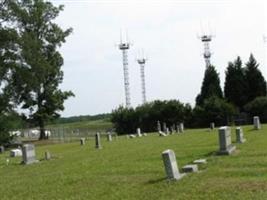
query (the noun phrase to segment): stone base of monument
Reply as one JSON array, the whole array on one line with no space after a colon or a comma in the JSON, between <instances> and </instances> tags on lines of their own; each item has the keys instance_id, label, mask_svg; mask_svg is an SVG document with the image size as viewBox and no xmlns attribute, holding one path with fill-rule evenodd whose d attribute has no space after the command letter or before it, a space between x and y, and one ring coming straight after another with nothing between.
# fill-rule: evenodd
<instances>
[{"instance_id":1,"label":"stone base of monument","mask_svg":"<svg viewBox=\"0 0 267 200\"><path fill-rule=\"evenodd\" d=\"M244 139L242 139L239 141L236 142L238 143L242 143L246 142L246 139L242 138Z\"/></svg>"},{"instance_id":2,"label":"stone base of monument","mask_svg":"<svg viewBox=\"0 0 267 200\"><path fill-rule=\"evenodd\" d=\"M21 164L26 165L37 163L40 161L38 160L33 160L29 161L25 161L27 162L23 161L22 160Z\"/></svg>"},{"instance_id":3,"label":"stone base of monument","mask_svg":"<svg viewBox=\"0 0 267 200\"><path fill-rule=\"evenodd\" d=\"M197 164L206 164L207 162L207 160L205 159L200 159L196 160L192 163Z\"/></svg>"},{"instance_id":4,"label":"stone base of monument","mask_svg":"<svg viewBox=\"0 0 267 200\"><path fill-rule=\"evenodd\" d=\"M197 172L198 170L198 165L194 164L190 164L192 165L187 165L182 168L182 170L184 173L188 173Z\"/></svg>"},{"instance_id":5,"label":"stone base of monument","mask_svg":"<svg viewBox=\"0 0 267 200\"><path fill-rule=\"evenodd\" d=\"M236 146L232 145L231 145L226 148L228 149L223 150L219 150L217 153L217 155L230 155L236 150Z\"/></svg>"}]
</instances>

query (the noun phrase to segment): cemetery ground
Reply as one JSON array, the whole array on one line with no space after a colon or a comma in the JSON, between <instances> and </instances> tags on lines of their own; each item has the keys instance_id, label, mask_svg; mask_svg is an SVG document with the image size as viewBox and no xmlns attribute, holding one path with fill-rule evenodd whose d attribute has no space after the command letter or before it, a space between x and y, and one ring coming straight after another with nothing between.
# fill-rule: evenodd
<instances>
[{"instance_id":1,"label":"cemetery ground","mask_svg":"<svg viewBox=\"0 0 267 200\"><path fill-rule=\"evenodd\" d=\"M95 149L95 143L94 138L88 139L83 147L78 141L64 144L36 145L37 158L40 162L30 165L20 165L21 157L9 158L9 152L0 155L0 199L117 199L181 199L185 200L200 199L243 199L267 199L267 125L263 125L261 130L253 130L252 125L243 127L245 137L247 141L243 144L235 143L235 127L232 127L232 140L237 149L235 153L229 156L217 156L218 147L218 130L197 129L187 130L183 133L160 137L156 133L150 134L146 137L127 139L126 136L121 136L108 143L105 136L101 138L102 150ZM200 165L200 172L189 174L178 181L169 181L165 179L166 176L161 154L166 149L174 149L179 169L197 159L206 158L207 164ZM46 149L51 153L53 158L48 161L43 160ZM6 166L6 157L11 161Z\"/></svg>"}]
</instances>

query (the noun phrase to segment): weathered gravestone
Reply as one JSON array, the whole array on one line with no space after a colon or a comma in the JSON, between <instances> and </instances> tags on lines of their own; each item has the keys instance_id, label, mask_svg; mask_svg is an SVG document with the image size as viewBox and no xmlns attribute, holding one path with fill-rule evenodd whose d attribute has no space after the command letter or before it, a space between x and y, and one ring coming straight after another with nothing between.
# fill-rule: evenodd
<instances>
[{"instance_id":1,"label":"weathered gravestone","mask_svg":"<svg viewBox=\"0 0 267 200\"><path fill-rule=\"evenodd\" d=\"M0 146L0 153L4 153L5 149L4 146Z\"/></svg>"},{"instance_id":2,"label":"weathered gravestone","mask_svg":"<svg viewBox=\"0 0 267 200\"><path fill-rule=\"evenodd\" d=\"M22 155L23 159L22 163L25 164L31 164L37 162L38 162L35 157L35 146L32 144L25 144L24 146L23 144L22 151Z\"/></svg>"},{"instance_id":3,"label":"weathered gravestone","mask_svg":"<svg viewBox=\"0 0 267 200\"><path fill-rule=\"evenodd\" d=\"M95 135L95 148L97 149L101 149L102 148L100 140L100 134L98 131Z\"/></svg>"},{"instance_id":4,"label":"weathered gravestone","mask_svg":"<svg viewBox=\"0 0 267 200\"><path fill-rule=\"evenodd\" d=\"M234 152L236 148L231 142L231 131L230 127L224 126L225 127L220 127L218 132L219 134L219 149L218 154L221 155L229 155L233 153Z\"/></svg>"},{"instance_id":5,"label":"weathered gravestone","mask_svg":"<svg viewBox=\"0 0 267 200\"><path fill-rule=\"evenodd\" d=\"M183 172L188 173L197 172L198 170L198 165L196 164L192 164L190 165L186 165L182 168Z\"/></svg>"},{"instance_id":6,"label":"weathered gravestone","mask_svg":"<svg viewBox=\"0 0 267 200\"><path fill-rule=\"evenodd\" d=\"M161 126L160 121L157 121L157 129L159 133L161 130Z\"/></svg>"},{"instance_id":7,"label":"weathered gravestone","mask_svg":"<svg viewBox=\"0 0 267 200\"><path fill-rule=\"evenodd\" d=\"M80 138L80 145L85 145L85 138Z\"/></svg>"},{"instance_id":8,"label":"weathered gravestone","mask_svg":"<svg viewBox=\"0 0 267 200\"><path fill-rule=\"evenodd\" d=\"M166 134L167 130L167 126L165 122L163 122L163 132L165 132Z\"/></svg>"},{"instance_id":9,"label":"weathered gravestone","mask_svg":"<svg viewBox=\"0 0 267 200\"><path fill-rule=\"evenodd\" d=\"M210 128L212 131L215 127L215 123L213 122L211 123L210 124Z\"/></svg>"},{"instance_id":10,"label":"weathered gravestone","mask_svg":"<svg viewBox=\"0 0 267 200\"><path fill-rule=\"evenodd\" d=\"M170 133L169 128L166 128L166 134L169 135Z\"/></svg>"},{"instance_id":11,"label":"weathered gravestone","mask_svg":"<svg viewBox=\"0 0 267 200\"><path fill-rule=\"evenodd\" d=\"M138 137L142 137L141 130L140 128L137 128L137 135Z\"/></svg>"},{"instance_id":12,"label":"weathered gravestone","mask_svg":"<svg viewBox=\"0 0 267 200\"><path fill-rule=\"evenodd\" d=\"M184 125L185 124L181 123L179 125L179 130L182 134L184 131Z\"/></svg>"},{"instance_id":13,"label":"weathered gravestone","mask_svg":"<svg viewBox=\"0 0 267 200\"><path fill-rule=\"evenodd\" d=\"M132 134L128 136L130 137L128 138L136 138L136 136Z\"/></svg>"},{"instance_id":14,"label":"weathered gravestone","mask_svg":"<svg viewBox=\"0 0 267 200\"><path fill-rule=\"evenodd\" d=\"M22 156L22 152L21 149L12 149L10 152L10 157L15 157Z\"/></svg>"},{"instance_id":15,"label":"weathered gravestone","mask_svg":"<svg viewBox=\"0 0 267 200\"><path fill-rule=\"evenodd\" d=\"M241 127L237 127L236 130L236 142L239 143L244 143L246 140L244 137L243 131Z\"/></svg>"},{"instance_id":16,"label":"weathered gravestone","mask_svg":"<svg viewBox=\"0 0 267 200\"><path fill-rule=\"evenodd\" d=\"M167 136L164 132L160 131L159 132L159 136L163 136L163 137Z\"/></svg>"},{"instance_id":17,"label":"weathered gravestone","mask_svg":"<svg viewBox=\"0 0 267 200\"><path fill-rule=\"evenodd\" d=\"M254 116L253 119L254 129L258 130L262 128L261 127L260 120L258 116Z\"/></svg>"},{"instance_id":18,"label":"weathered gravestone","mask_svg":"<svg viewBox=\"0 0 267 200\"><path fill-rule=\"evenodd\" d=\"M178 180L181 179L184 175L179 172L178 166L176 160L175 154L173 150L172 150L169 149L163 152L162 153L162 157L165 169L166 174L168 179L174 180Z\"/></svg>"},{"instance_id":19,"label":"weathered gravestone","mask_svg":"<svg viewBox=\"0 0 267 200\"><path fill-rule=\"evenodd\" d=\"M51 155L49 151L45 151L45 160L50 160L51 159Z\"/></svg>"},{"instance_id":20,"label":"weathered gravestone","mask_svg":"<svg viewBox=\"0 0 267 200\"><path fill-rule=\"evenodd\" d=\"M180 133L180 127L178 123L176 126L176 132L179 133Z\"/></svg>"},{"instance_id":21,"label":"weathered gravestone","mask_svg":"<svg viewBox=\"0 0 267 200\"><path fill-rule=\"evenodd\" d=\"M111 142L112 140L112 136L111 132L108 132L107 135L107 141Z\"/></svg>"},{"instance_id":22,"label":"weathered gravestone","mask_svg":"<svg viewBox=\"0 0 267 200\"><path fill-rule=\"evenodd\" d=\"M207 160L205 159L197 159L196 161L195 159L193 163L196 164L206 164L207 162Z\"/></svg>"}]
</instances>

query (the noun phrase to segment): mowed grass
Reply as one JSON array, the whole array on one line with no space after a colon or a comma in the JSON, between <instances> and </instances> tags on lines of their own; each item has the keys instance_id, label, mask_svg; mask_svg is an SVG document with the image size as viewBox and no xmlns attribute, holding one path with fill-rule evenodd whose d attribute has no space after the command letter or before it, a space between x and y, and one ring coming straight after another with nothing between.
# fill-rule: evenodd
<instances>
[{"instance_id":1,"label":"mowed grass","mask_svg":"<svg viewBox=\"0 0 267 200\"><path fill-rule=\"evenodd\" d=\"M216 130L210 132L204 129L194 130L186 130L184 134L160 137L156 134L150 134L146 137L131 139L122 136L112 142L107 142L105 136L102 140L103 149L97 151L94 147L94 140L87 141L85 146L80 146L79 142L74 143L36 146L37 158L41 161L36 164L25 166L19 164L22 158L10 158L10 164L6 167L6 159L8 152L0 156L0 199L101 199L142 199L181 199L185 200L204 199L223 199L227 200L240 199L267 199L267 131L267 126L263 126L262 130L258 131L252 130L252 126L248 126L243 129L247 141L243 144L235 144L235 136L234 127L232 131L232 139L237 148L236 153L230 156L217 156L218 144L218 134ZM167 181L161 156L162 150L171 149L175 151L180 170L185 165L196 159L203 158L208 158L208 164L200 166L201 172L187 175L179 181ZM45 150L49 150L55 158L49 161L43 161Z\"/></svg>"}]
</instances>

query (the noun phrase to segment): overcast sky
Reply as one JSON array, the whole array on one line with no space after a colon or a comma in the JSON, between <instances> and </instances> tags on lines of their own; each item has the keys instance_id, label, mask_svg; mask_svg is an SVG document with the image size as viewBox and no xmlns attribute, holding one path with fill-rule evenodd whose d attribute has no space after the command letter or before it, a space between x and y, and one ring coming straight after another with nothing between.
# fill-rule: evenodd
<instances>
[{"instance_id":1,"label":"overcast sky","mask_svg":"<svg viewBox=\"0 0 267 200\"><path fill-rule=\"evenodd\" d=\"M194 106L196 96L199 92L204 74L205 66L203 55L203 45L197 37L203 31L211 31L216 35L211 44L212 55L211 62L220 74L221 84L223 88L227 63L234 60L239 54L245 63L252 52L260 64L260 68L266 79L267 75L266 59L267 53L266 49L267 45L263 41L263 35L267 33L267 14L267 3L263 0L216 0L208 1L194 0L159 1L153 0L121 0L99 1L87 0L82 1L76 0L65 1L55 0L55 4L65 4L65 9L57 19L57 23L64 28L71 27L75 30L72 35L68 37L66 42L61 49L65 62L63 67L64 75L64 81L61 87L65 90L72 90L77 96L66 101L62 116L87 115L110 112L121 104L125 105L122 59L122 53L115 44L120 41L120 30L128 30L130 40L133 44L129 51L129 67L131 102L134 107L142 103L141 92L140 69L135 60L138 51L143 48L149 60L145 66L147 97L148 101L159 99L163 100L178 99L182 102L189 103Z\"/></svg>"}]
</instances>

